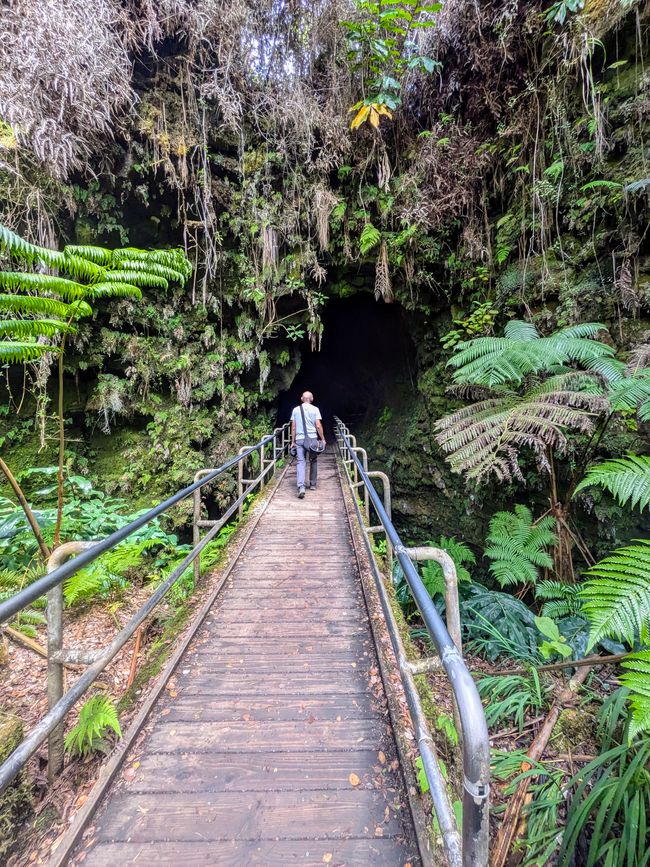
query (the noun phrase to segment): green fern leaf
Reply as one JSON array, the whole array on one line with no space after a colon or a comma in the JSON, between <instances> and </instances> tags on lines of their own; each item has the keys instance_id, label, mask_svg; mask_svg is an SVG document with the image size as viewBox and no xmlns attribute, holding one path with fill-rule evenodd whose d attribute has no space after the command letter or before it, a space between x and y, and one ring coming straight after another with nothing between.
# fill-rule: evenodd
<instances>
[{"instance_id":1,"label":"green fern leaf","mask_svg":"<svg viewBox=\"0 0 650 867\"><path fill-rule=\"evenodd\" d=\"M588 487L598 485L609 491L621 505L625 505L629 502L632 508L639 507L640 512L650 505L650 457L629 455L624 458L610 460L589 468L585 477L577 487L576 494Z\"/></svg>"},{"instance_id":2,"label":"green fern leaf","mask_svg":"<svg viewBox=\"0 0 650 867\"><path fill-rule=\"evenodd\" d=\"M650 621L650 540L637 540L636 544L620 548L588 570L589 578L580 590L580 596L583 601L583 610L591 625L590 638L590 648L604 637L611 637L632 644L640 637L645 639Z\"/></svg>"},{"instance_id":3,"label":"green fern leaf","mask_svg":"<svg viewBox=\"0 0 650 867\"><path fill-rule=\"evenodd\" d=\"M48 352L57 352L56 347L43 344L22 342L10 342L0 341L0 364L19 364L31 362L36 360Z\"/></svg>"},{"instance_id":4,"label":"green fern leaf","mask_svg":"<svg viewBox=\"0 0 650 867\"><path fill-rule=\"evenodd\" d=\"M30 291L47 292L55 294L68 301L82 300L90 294L92 287L86 286L64 278L38 273L0 272L0 285L12 292Z\"/></svg>"},{"instance_id":5,"label":"green fern leaf","mask_svg":"<svg viewBox=\"0 0 650 867\"><path fill-rule=\"evenodd\" d=\"M60 333L76 333L76 329L72 326L68 326L65 322L54 320L45 319L31 320L4 320L0 319L0 337L5 336L9 336L20 339L42 335L49 336L53 336Z\"/></svg>"},{"instance_id":6,"label":"green fern leaf","mask_svg":"<svg viewBox=\"0 0 650 867\"><path fill-rule=\"evenodd\" d=\"M517 505L513 512L497 512L490 521L485 554L492 562L489 569L502 587L514 584L536 584L538 577L538 568L551 568L553 564L552 558L545 549L556 544L556 537L553 531L554 521L551 517L542 518L536 525L533 524L532 513L526 506Z\"/></svg>"},{"instance_id":7,"label":"green fern leaf","mask_svg":"<svg viewBox=\"0 0 650 867\"><path fill-rule=\"evenodd\" d=\"M110 729L121 737L121 730L115 704L106 696L96 695L86 701L80 712L78 724L70 730L65 739L65 750L75 755L84 756L100 748L100 742Z\"/></svg>"},{"instance_id":8,"label":"green fern leaf","mask_svg":"<svg viewBox=\"0 0 650 867\"><path fill-rule=\"evenodd\" d=\"M87 287L92 298L105 298L116 297L142 299L142 294L139 288L129 283L113 282L115 283L107 282Z\"/></svg>"},{"instance_id":9,"label":"green fern leaf","mask_svg":"<svg viewBox=\"0 0 650 867\"><path fill-rule=\"evenodd\" d=\"M75 319L81 316L92 316L92 308L84 301L76 301L69 304L49 298L27 295L8 295L0 294L0 311L37 314L48 316L56 316L65 320Z\"/></svg>"},{"instance_id":10,"label":"green fern leaf","mask_svg":"<svg viewBox=\"0 0 650 867\"><path fill-rule=\"evenodd\" d=\"M642 733L650 732L650 649L630 654L621 664L627 673L620 678L621 684L630 690L630 699L631 717L629 731L630 741Z\"/></svg>"},{"instance_id":11,"label":"green fern leaf","mask_svg":"<svg viewBox=\"0 0 650 867\"><path fill-rule=\"evenodd\" d=\"M87 260L100 266L106 266L110 265L113 253L111 250L99 246L81 245L65 245L63 253L69 256L79 257Z\"/></svg>"},{"instance_id":12,"label":"green fern leaf","mask_svg":"<svg viewBox=\"0 0 650 867\"><path fill-rule=\"evenodd\" d=\"M361 233L359 244L361 254L365 256L381 242L381 233L371 223L367 223L364 227Z\"/></svg>"},{"instance_id":13,"label":"green fern leaf","mask_svg":"<svg viewBox=\"0 0 650 867\"><path fill-rule=\"evenodd\" d=\"M147 271L119 270L121 271L106 271L103 279L107 282L117 282L130 284L141 287L150 287L155 288L168 289L169 283L166 278Z\"/></svg>"}]
</instances>

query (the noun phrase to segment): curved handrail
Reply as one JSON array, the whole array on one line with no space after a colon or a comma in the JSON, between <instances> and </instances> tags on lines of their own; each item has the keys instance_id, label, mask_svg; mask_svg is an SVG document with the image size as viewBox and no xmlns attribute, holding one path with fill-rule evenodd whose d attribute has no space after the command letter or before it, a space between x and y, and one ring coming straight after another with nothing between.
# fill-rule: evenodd
<instances>
[{"instance_id":1,"label":"curved handrail","mask_svg":"<svg viewBox=\"0 0 650 867\"><path fill-rule=\"evenodd\" d=\"M53 764L60 760L62 741L61 725L67 714L175 583L209 543L285 452L287 440L286 424L217 468L97 543L68 543L55 551L50 562L51 571L0 605L0 625L44 594L48 596L48 623L48 680L56 679L53 689L48 689L50 709L0 767L0 794L4 791L43 742L52 735L55 739L56 747L50 740ZM62 692L61 668L66 654L61 648L61 603L62 582L126 539L136 531L193 493L214 480L272 441L273 457L269 459L260 476L251 480L245 490L240 486L239 495L201 541L195 540L194 547L107 646L89 661L88 667L66 693ZM60 559L77 555L59 564ZM281 435L281 447L276 443ZM56 639L51 641L50 631Z\"/></svg>"},{"instance_id":2,"label":"curved handrail","mask_svg":"<svg viewBox=\"0 0 650 867\"><path fill-rule=\"evenodd\" d=\"M380 497L357 454L348 430L340 419L335 418L338 433L357 475L363 482L372 504L405 577L428 632L438 652L444 669L449 679L456 703L462 731L463 757L463 799L462 862L465 867L486 867L488 862L489 824L489 772L490 760L489 735L482 703L475 683L418 573L389 516Z\"/></svg>"}]
</instances>

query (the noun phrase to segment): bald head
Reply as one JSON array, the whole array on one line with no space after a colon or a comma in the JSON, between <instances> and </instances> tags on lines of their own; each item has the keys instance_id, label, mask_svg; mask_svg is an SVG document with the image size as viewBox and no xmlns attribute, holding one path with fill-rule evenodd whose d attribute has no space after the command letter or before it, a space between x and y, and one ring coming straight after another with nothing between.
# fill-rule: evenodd
<instances>
[{"instance_id":1,"label":"bald head","mask_svg":"<svg viewBox=\"0 0 650 867\"><path fill-rule=\"evenodd\" d=\"M301 396L301 402L306 403L313 403L314 398L313 394L309 391L305 391Z\"/></svg>"}]
</instances>

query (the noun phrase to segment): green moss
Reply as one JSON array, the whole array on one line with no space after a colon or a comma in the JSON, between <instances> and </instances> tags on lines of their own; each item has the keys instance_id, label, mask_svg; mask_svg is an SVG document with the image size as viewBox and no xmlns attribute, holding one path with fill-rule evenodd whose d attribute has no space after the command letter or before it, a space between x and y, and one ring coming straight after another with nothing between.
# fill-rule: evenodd
<instances>
[{"instance_id":1,"label":"green moss","mask_svg":"<svg viewBox=\"0 0 650 867\"><path fill-rule=\"evenodd\" d=\"M4 863L10 851L17 840L21 824L29 814L32 808L30 787L26 772L22 771L17 778L0 797L0 862ZM0 765L13 752L23 739L23 725L21 720L10 714L0 711Z\"/></svg>"}]
</instances>

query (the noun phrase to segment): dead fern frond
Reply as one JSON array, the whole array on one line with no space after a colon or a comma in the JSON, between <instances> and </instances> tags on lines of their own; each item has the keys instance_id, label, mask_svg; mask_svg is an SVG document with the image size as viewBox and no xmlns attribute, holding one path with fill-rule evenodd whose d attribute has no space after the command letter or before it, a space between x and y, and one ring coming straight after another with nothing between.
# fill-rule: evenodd
<instances>
[{"instance_id":1,"label":"dead fern frond","mask_svg":"<svg viewBox=\"0 0 650 867\"><path fill-rule=\"evenodd\" d=\"M379 301L380 297L386 303L391 303L394 299L394 295L392 286L386 241L382 240L376 266L375 289L375 299Z\"/></svg>"}]
</instances>

